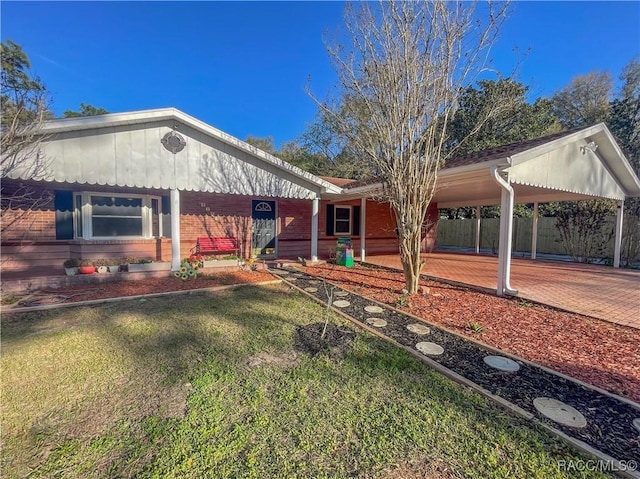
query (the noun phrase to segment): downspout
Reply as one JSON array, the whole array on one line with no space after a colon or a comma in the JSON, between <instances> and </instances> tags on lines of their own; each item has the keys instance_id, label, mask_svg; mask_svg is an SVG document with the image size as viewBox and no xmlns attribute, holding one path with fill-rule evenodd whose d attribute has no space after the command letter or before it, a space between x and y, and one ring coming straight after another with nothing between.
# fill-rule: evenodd
<instances>
[{"instance_id":1,"label":"downspout","mask_svg":"<svg viewBox=\"0 0 640 479\"><path fill-rule=\"evenodd\" d=\"M614 262L613 267L619 269L620 265L622 238L624 215L624 200L620 200L617 205L616 222L615 228L614 257Z\"/></svg>"},{"instance_id":2,"label":"downspout","mask_svg":"<svg viewBox=\"0 0 640 479\"><path fill-rule=\"evenodd\" d=\"M497 165L493 165L490 170L493 178L501 188L501 205L500 226L499 249L499 261L498 276L497 295L502 297L505 293L511 295L515 295L519 292L512 288L510 284L512 241L513 223L514 189L500 176Z\"/></svg>"}]
</instances>

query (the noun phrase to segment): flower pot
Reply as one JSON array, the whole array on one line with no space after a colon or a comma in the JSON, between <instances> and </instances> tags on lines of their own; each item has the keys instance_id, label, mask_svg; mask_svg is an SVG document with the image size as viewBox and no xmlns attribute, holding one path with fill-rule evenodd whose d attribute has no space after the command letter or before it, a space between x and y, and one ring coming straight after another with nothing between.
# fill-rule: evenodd
<instances>
[{"instance_id":1,"label":"flower pot","mask_svg":"<svg viewBox=\"0 0 640 479\"><path fill-rule=\"evenodd\" d=\"M77 273L77 267L72 267L70 268L65 268L66 275L70 276L78 274Z\"/></svg>"},{"instance_id":2,"label":"flower pot","mask_svg":"<svg viewBox=\"0 0 640 479\"><path fill-rule=\"evenodd\" d=\"M107 266L98 266L97 269L97 273L108 273L109 271L109 267Z\"/></svg>"},{"instance_id":3,"label":"flower pot","mask_svg":"<svg viewBox=\"0 0 640 479\"><path fill-rule=\"evenodd\" d=\"M79 266L78 269L78 274L93 274L95 271L95 267L93 266Z\"/></svg>"},{"instance_id":4,"label":"flower pot","mask_svg":"<svg viewBox=\"0 0 640 479\"><path fill-rule=\"evenodd\" d=\"M128 263L128 271L131 272L158 271L169 271L171 268L171 263L167 262L156 262L152 263Z\"/></svg>"}]
</instances>

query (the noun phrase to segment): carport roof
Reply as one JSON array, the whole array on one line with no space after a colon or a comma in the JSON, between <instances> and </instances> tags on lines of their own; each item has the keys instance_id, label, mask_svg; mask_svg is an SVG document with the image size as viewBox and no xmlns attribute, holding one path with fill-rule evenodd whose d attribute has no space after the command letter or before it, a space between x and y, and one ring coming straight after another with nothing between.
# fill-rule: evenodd
<instances>
[{"instance_id":1,"label":"carport roof","mask_svg":"<svg viewBox=\"0 0 640 479\"><path fill-rule=\"evenodd\" d=\"M439 173L433 200L441 207L491 205L500 203L501 189L490 173L491 167L497 166L503 177L511 183L515 191L515 199L517 203L545 202L600 197L621 200L627 197L640 197L640 181L604 123L593 126L559 133L539 138L490 149L450 160ZM374 196L381 191L381 183L376 181L350 183L342 192L342 197Z\"/></svg>"}]
</instances>

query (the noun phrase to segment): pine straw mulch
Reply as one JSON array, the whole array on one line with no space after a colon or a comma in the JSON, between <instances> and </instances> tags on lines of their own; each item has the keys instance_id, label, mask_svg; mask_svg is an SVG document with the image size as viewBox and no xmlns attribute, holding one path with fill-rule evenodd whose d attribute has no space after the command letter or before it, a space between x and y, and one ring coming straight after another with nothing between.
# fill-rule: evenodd
<instances>
[{"instance_id":1,"label":"pine straw mulch","mask_svg":"<svg viewBox=\"0 0 640 479\"><path fill-rule=\"evenodd\" d=\"M402 273L379 268L356 265L350 269L333 265L318 265L304 268L308 274L323 277L343 288L358 294L390 305L454 332L552 369L640 403L640 330L603 321L537 304L533 304L517 298L503 298L469 289L428 280L421 280L422 293L409 296L401 294L405 285Z\"/></svg>"}]
</instances>

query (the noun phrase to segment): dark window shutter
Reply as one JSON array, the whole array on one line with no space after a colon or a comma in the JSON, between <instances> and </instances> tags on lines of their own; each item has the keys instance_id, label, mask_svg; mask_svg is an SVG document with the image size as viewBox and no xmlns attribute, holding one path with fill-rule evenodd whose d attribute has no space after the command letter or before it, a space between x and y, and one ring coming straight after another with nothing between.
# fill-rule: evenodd
<instances>
[{"instance_id":1,"label":"dark window shutter","mask_svg":"<svg viewBox=\"0 0 640 479\"><path fill-rule=\"evenodd\" d=\"M352 228L351 228L353 237L354 236L359 236L360 234L360 211L361 207L359 206L353 206L352 209Z\"/></svg>"},{"instance_id":2,"label":"dark window shutter","mask_svg":"<svg viewBox=\"0 0 640 479\"><path fill-rule=\"evenodd\" d=\"M326 235L329 236L333 236L334 234L334 205L330 204L327 205L326 214Z\"/></svg>"},{"instance_id":3,"label":"dark window shutter","mask_svg":"<svg viewBox=\"0 0 640 479\"><path fill-rule=\"evenodd\" d=\"M170 196L162 196L162 203L161 207L162 211L162 233L164 237L168 238L172 238L171 229L171 213Z\"/></svg>"},{"instance_id":4,"label":"dark window shutter","mask_svg":"<svg viewBox=\"0 0 640 479\"><path fill-rule=\"evenodd\" d=\"M57 240L68 240L74 238L73 212L74 208L73 201L73 191L68 191L56 190L54 193L55 197L54 201L55 211L56 237Z\"/></svg>"}]
</instances>

